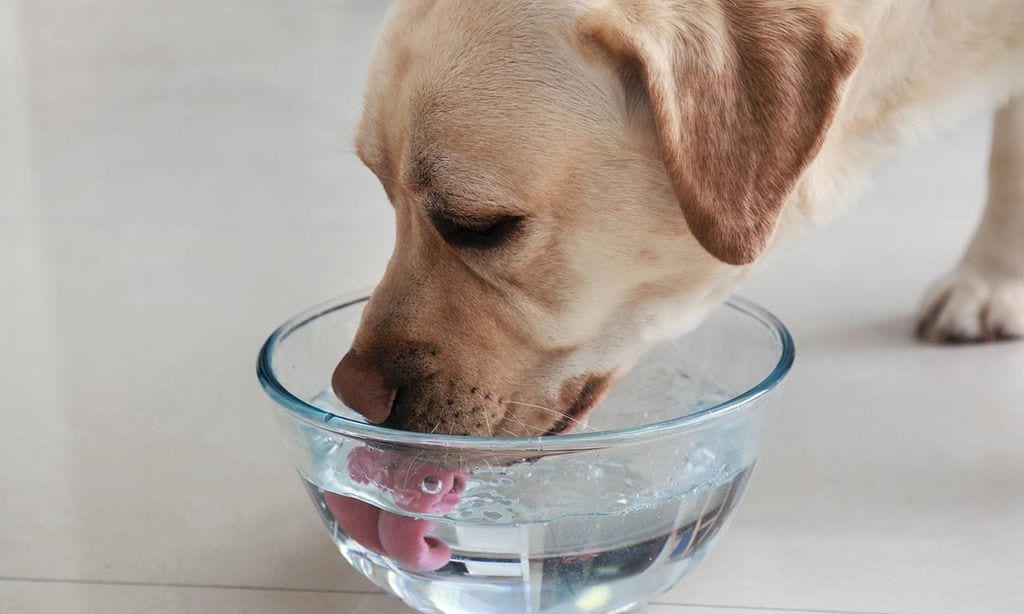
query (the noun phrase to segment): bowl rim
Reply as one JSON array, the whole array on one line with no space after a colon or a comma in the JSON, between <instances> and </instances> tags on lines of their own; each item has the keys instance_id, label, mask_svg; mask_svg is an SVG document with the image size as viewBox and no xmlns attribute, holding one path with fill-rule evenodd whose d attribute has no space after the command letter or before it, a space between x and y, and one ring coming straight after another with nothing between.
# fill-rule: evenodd
<instances>
[{"instance_id":1,"label":"bowl rim","mask_svg":"<svg viewBox=\"0 0 1024 614\"><path fill-rule=\"evenodd\" d=\"M590 450L611 447L636 440L659 439L704 427L707 423L737 412L777 388L790 371L795 359L795 349L791 333L778 318L762 307L744 298L732 297L718 307L732 309L758 321L776 336L780 344L779 359L767 376L747 390L706 409L669 420L620 429L549 436L517 437L492 437L430 434L398 430L358 421L331 413L300 399L282 384L273 369L272 358L279 344L296 331L314 320L369 300L369 291L360 291L328 300L298 314L277 328L267 339L260 350L257 361L257 377L264 391L291 416L316 428L339 435L390 444L485 452L534 452Z\"/></svg>"}]
</instances>

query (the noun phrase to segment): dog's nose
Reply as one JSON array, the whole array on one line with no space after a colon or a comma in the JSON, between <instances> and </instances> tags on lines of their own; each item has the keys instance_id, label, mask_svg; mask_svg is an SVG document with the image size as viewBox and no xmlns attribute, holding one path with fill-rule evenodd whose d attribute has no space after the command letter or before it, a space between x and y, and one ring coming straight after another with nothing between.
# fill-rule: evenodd
<instances>
[{"instance_id":1,"label":"dog's nose","mask_svg":"<svg viewBox=\"0 0 1024 614\"><path fill-rule=\"evenodd\" d=\"M348 351L339 364L332 375L332 387L335 393L344 404L362 414L371 422L377 424L383 423L389 416L397 391L388 385L384 376L374 362L354 351Z\"/></svg>"}]
</instances>

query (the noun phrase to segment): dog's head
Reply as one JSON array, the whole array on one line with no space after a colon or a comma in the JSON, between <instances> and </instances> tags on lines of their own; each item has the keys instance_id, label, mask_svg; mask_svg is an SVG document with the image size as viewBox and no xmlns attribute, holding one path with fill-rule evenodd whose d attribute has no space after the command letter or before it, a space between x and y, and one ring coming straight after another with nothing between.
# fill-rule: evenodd
<instances>
[{"instance_id":1,"label":"dog's head","mask_svg":"<svg viewBox=\"0 0 1024 614\"><path fill-rule=\"evenodd\" d=\"M375 54L356 149L383 184L397 215L397 244L383 280L367 306L354 346L335 371L334 386L340 397L372 420L399 428L447 434L528 435L561 432L595 404L606 388L651 344L694 325L733 289L769 245L787 200L824 138L855 60L857 43L836 30L827 13L812 2L708 0L472 0L401 0L391 13Z\"/></svg>"}]
</instances>

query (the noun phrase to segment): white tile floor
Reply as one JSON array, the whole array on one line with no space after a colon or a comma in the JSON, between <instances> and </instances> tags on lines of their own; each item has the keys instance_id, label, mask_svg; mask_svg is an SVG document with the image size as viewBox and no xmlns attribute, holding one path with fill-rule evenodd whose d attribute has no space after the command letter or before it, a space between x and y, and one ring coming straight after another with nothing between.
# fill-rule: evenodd
<instances>
[{"instance_id":1,"label":"white tile floor","mask_svg":"<svg viewBox=\"0 0 1024 614\"><path fill-rule=\"evenodd\" d=\"M392 239L390 212L370 174L360 168L348 147L370 43L384 3L367 0L146 0L0 0L0 322L4 322L0 372L0 613L348 612L382 614L407 612L348 569L333 550L286 459L254 375L254 352L273 325L313 302L369 284L381 273ZM741 614L781 612L853 612L901 614L1017 613L1024 607L1024 344L947 349L921 346L909 338L910 316L925 285L954 261L979 213L988 128L984 118L886 168L878 188L847 215L773 267L745 292L782 316L796 335L799 357L761 467L731 530L705 565L645 611L649 614Z\"/></svg>"}]
</instances>

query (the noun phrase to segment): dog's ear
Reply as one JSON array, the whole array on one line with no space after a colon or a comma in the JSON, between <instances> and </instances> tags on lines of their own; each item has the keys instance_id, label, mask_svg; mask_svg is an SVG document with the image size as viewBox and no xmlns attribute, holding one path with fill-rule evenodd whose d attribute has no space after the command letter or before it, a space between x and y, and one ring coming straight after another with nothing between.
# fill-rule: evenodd
<instances>
[{"instance_id":1,"label":"dog's ear","mask_svg":"<svg viewBox=\"0 0 1024 614\"><path fill-rule=\"evenodd\" d=\"M835 31L825 11L805 0L801 3L785 0L676 0L672 2L637 3L615 0L580 17L576 31L583 51L611 64L623 81L629 112L647 114L646 124L654 126L672 186L693 235L712 255L729 264L752 263L767 248L787 199L799 177L819 149L841 99L841 91L861 52L858 38Z\"/></svg>"}]
</instances>

